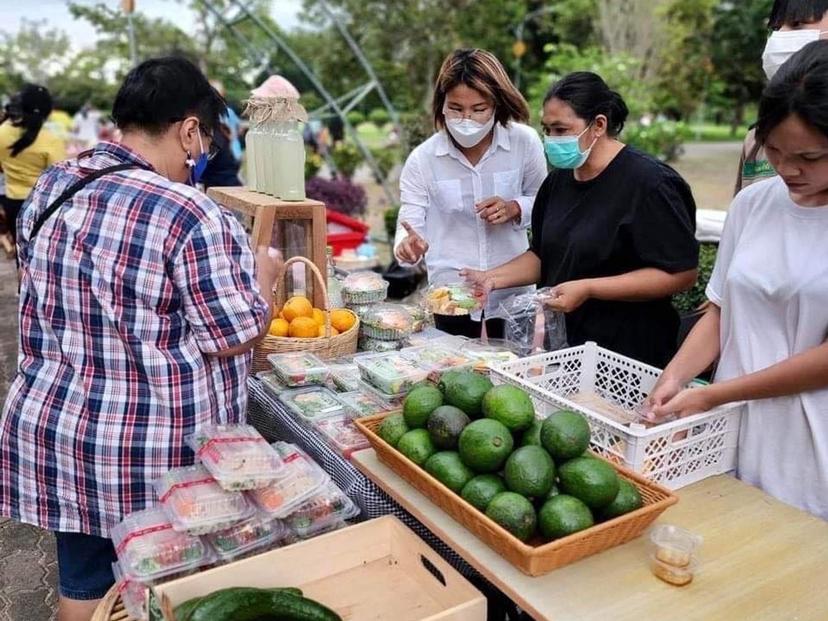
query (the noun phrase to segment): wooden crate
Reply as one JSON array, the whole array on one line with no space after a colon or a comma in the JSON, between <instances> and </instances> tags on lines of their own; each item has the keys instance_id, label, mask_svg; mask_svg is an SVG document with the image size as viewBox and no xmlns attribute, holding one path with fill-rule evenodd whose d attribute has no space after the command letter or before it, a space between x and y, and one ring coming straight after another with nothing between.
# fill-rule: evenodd
<instances>
[{"instance_id":1,"label":"wooden crate","mask_svg":"<svg viewBox=\"0 0 828 621\"><path fill-rule=\"evenodd\" d=\"M236 586L268 587L291 586L302 588L305 595L331 608L347 621L389 620L400 621L485 621L487 609L485 597L454 569L395 517L387 516L359 524L306 541L153 587L150 597L165 598L174 606L194 597L202 596L218 589Z\"/></svg>"},{"instance_id":2,"label":"wooden crate","mask_svg":"<svg viewBox=\"0 0 828 621\"><path fill-rule=\"evenodd\" d=\"M213 187L206 192L210 198L239 215L249 230L252 248L264 245L280 249L288 248L283 228L280 239L272 239L274 222L299 222L303 228L305 256L315 264L322 274L327 274L327 261L326 257L327 235L326 211L324 203L312 200L296 201L284 201L265 194L255 192L245 187ZM323 308L323 294L316 285L310 272L306 270L305 279L309 295L316 307Z\"/></svg>"},{"instance_id":3,"label":"wooden crate","mask_svg":"<svg viewBox=\"0 0 828 621\"><path fill-rule=\"evenodd\" d=\"M365 435L375 450L379 459L458 522L495 550L522 572L531 576L543 575L557 568L631 540L638 536L667 508L678 501L678 497L668 490L631 471L610 462L621 477L636 486L644 502L642 508L572 535L547 543L540 541L522 542L403 455L377 435L376 430L389 412L373 416L355 419L354 423Z\"/></svg>"}]
</instances>

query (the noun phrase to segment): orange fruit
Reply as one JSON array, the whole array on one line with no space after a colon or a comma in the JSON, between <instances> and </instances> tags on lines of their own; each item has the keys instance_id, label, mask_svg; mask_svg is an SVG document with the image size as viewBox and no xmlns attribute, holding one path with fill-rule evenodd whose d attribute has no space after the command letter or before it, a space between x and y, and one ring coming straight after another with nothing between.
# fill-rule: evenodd
<instances>
[{"instance_id":1,"label":"orange fruit","mask_svg":"<svg viewBox=\"0 0 828 621\"><path fill-rule=\"evenodd\" d=\"M270 325L269 332L270 335L280 337L284 337L288 336L290 324L285 320L281 318L277 318L272 320Z\"/></svg>"},{"instance_id":2,"label":"orange fruit","mask_svg":"<svg viewBox=\"0 0 828 621\"><path fill-rule=\"evenodd\" d=\"M318 336L321 337L325 337L325 327L324 325L320 325L318 331ZM331 336L335 336L339 334L339 332L335 327L331 326Z\"/></svg>"},{"instance_id":3,"label":"orange fruit","mask_svg":"<svg viewBox=\"0 0 828 621\"><path fill-rule=\"evenodd\" d=\"M309 317L297 317L290 322L289 331L289 336L295 338L317 338L319 328L314 320Z\"/></svg>"},{"instance_id":4,"label":"orange fruit","mask_svg":"<svg viewBox=\"0 0 828 621\"><path fill-rule=\"evenodd\" d=\"M287 300L282 310L284 317L288 322L292 322L297 318L302 317L309 318L313 318L313 307L309 300L303 296L296 296Z\"/></svg>"},{"instance_id":5,"label":"orange fruit","mask_svg":"<svg viewBox=\"0 0 828 621\"><path fill-rule=\"evenodd\" d=\"M356 320L353 313L345 309L336 309L331 312L331 324L341 333L345 332L355 325Z\"/></svg>"},{"instance_id":6,"label":"orange fruit","mask_svg":"<svg viewBox=\"0 0 828 621\"><path fill-rule=\"evenodd\" d=\"M283 320L287 320L286 319L283 312L280 310L277 315L277 317Z\"/></svg>"},{"instance_id":7,"label":"orange fruit","mask_svg":"<svg viewBox=\"0 0 828 621\"><path fill-rule=\"evenodd\" d=\"M317 324L317 325L321 326L325 326L325 312L317 308L313 308L313 318Z\"/></svg>"}]
</instances>

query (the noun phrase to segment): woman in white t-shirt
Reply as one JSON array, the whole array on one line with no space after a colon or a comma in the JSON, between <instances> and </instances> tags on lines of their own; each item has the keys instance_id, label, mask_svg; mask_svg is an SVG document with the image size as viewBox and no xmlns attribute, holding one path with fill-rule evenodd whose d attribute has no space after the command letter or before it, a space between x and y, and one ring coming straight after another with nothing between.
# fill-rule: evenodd
<instances>
[{"instance_id":1,"label":"woman in white t-shirt","mask_svg":"<svg viewBox=\"0 0 828 621\"><path fill-rule=\"evenodd\" d=\"M547 173L544 151L538 132L526 125L530 115L526 101L509 79L504 68L494 55L481 49L461 49L453 52L445 60L436 80L432 108L433 119L437 132L413 151L406 162L400 178L401 207L394 251L401 264L414 264L425 258L430 284L437 285L463 281L458 272L465 267L484 270L506 263L527 250L532 208L537 192ZM448 332L472 337L481 336L480 317L435 315L437 327ZM495 315L501 299L526 289L514 289L492 294L486 308L487 319ZM487 321L488 336L502 336L503 320Z\"/></svg>"},{"instance_id":2,"label":"woman in white t-shirt","mask_svg":"<svg viewBox=\"0 0 828 621\"><path fill-rule=\"evenodd\" d=\"M655 418L690 415L728 402L747 401L739 436L738 477L782 500L828 520L828 41L817 41L806 46L785 64L767 86L760 103L757 136L779 176L748 187L736 196L730 209L713 274L707 292L711 307L665 370L651 398ZM715 383L707 387L682 390L687 381L718 360Z\"/></svg>"}]
</instances>

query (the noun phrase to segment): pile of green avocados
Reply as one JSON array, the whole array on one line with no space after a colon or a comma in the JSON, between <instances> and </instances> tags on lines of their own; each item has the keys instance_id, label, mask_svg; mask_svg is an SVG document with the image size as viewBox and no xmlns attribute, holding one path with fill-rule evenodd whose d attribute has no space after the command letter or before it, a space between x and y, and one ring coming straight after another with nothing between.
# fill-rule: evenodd
<instances>
[{"instance_id":1,"label":"pile of green avocados","mask_svg":"<svg viewBox=\"0 0 828 621\"><path fill-rule=\"evenodd\" d=\"M444 374L438 386L422 385L415 387L404 400L403 412L387 416L378 428L379 436L416 464L522 541L539 538L549 542L642 507L642 499L636 487L618 476L613 466L586 453L590 440L590 430L586 419L578 413L561 409L542 420L536 419L533 402L523 390L511 385L494 386L487 377L473 372L450 371Z\"/></svg>"}]
</instances>

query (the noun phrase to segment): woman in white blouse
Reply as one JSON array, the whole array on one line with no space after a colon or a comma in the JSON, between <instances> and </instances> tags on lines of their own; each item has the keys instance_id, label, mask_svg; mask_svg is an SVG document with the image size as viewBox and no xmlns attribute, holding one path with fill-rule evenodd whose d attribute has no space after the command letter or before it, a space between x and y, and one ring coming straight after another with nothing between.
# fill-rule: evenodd
<instances>
[{"instance_id":1,"label":"woman in white blouse","mask_svg":"<svg viewBox=\"0 0 828 621\"><path fill-rule=\"evenodd\" d=\"M414 264L425 258L430 284L436 285L462 281L458 272L465 267L483 270L504 264L528 249L527 231L536 194L547 173L543 146L537 133L525 124L529 118L528 104L509 79L501 63L489 52L478 49L461 49L453 52L445 60L436 81L432 109L436 133L412 152L407 160L400 179L401 207L394 249L396 258L403 264ZM451 333L474 337L481 335L480 317L459 317L437 316L437 327ZM526 288L497 291L489 297L485 311L488 336L499 337L503 331L503 319L492 319L502 299Z\"/></svg>"}]
</instances>

